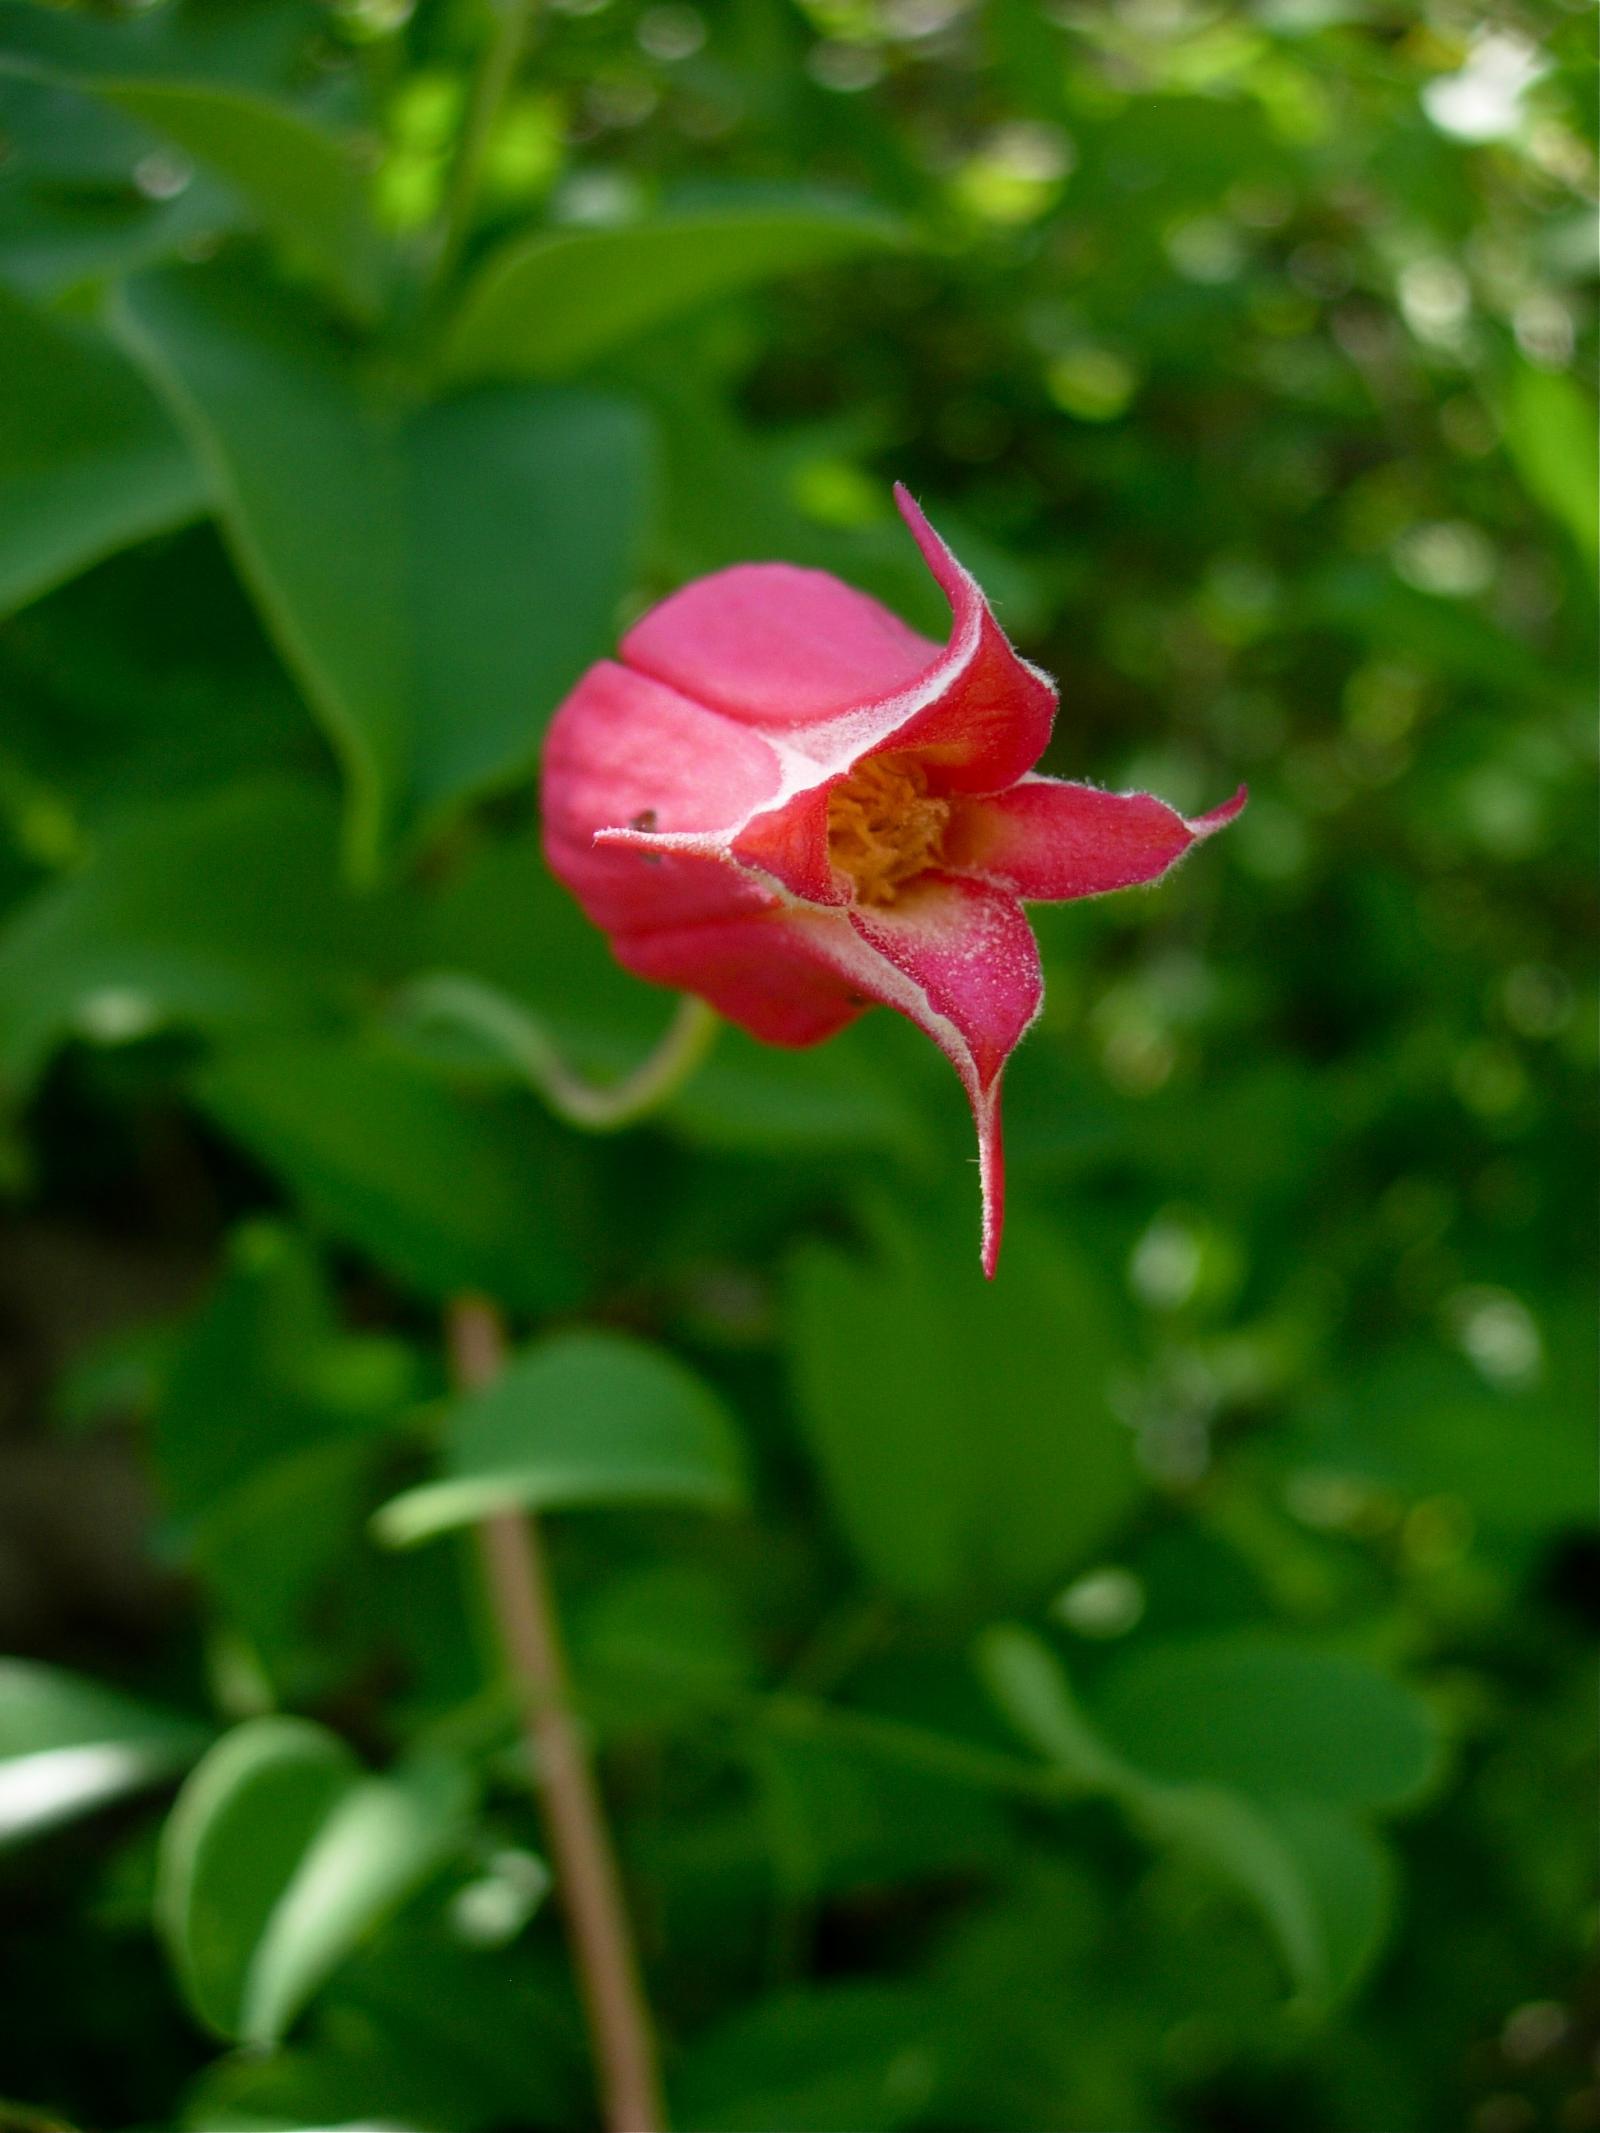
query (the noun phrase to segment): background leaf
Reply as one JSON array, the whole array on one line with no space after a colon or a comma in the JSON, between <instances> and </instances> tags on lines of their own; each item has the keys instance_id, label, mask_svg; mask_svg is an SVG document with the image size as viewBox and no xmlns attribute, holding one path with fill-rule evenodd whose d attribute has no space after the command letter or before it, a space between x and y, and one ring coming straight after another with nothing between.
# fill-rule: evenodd
<instances>
[{"instance_id":1,"label":"background leaf","mask_svg":"<svg viewBox=\"0 0 1600 2133\"><path fill-rule=\"evenodd\" d=\"M605 647L642 509L646 444L640 419L615 400L512 388L481 392L415 412L387 402L325 331L291 302L222 269L148 278L128 292L125 331L211 470L224 526L270 630L342 756L351 785L351 849L366 868L395 835L414 833L472 794L529 772L543 725L585 663Z\"/></svg>"},{"instance_id":2,"label":"background leaf","mask_svg":"<svg viewBox=\"0 0 1600 2133\"><path fill-rule=\"evenodd\" d=\"M1507 442L1530 493L1566 527L1581 554L1592 563L1598 547L1594 496L1596 472L1600 467L1600 437L1593 408L1569 377L1519 364L1507 394Z\"/></svg>"},{"instance_id":3,"label":"background leaf","mask_svg":"<svg viewBox=\"0 0 1600 2133\"><path fill-rule=\"evenodd\" d=\"M1364 1738L1349 1716L1356 1701L1388 1707L1389 1737L1397 1765L1410 1753L1414 1784L1419 1740L1422 1770L1429 1766L1431 1741L1398 1685L1371 1670L1328 1668L1325 1654L1221 1645L1160 1648L1124 1671L1158 1683L1166 1655L1173 1703L1183 1705L1182 1662L1193 1656L1192 1702L1175 1715L1174 1743L1152 1722L1128 1744L1115 1733L1117 1690L1101 1700L1110 1711L1086 1717L1059 1664L1041 1640L1020 1629L1000 1625L986 1633L979 1646L979 1666L1007 1716L1059 1767L1070 1786L1115 1800L1146 1839L1229 1886L1261 1917L1300 1996L1320 2009L1350 1993L1374 1959L1391 1919L1394 1880L1391 1858L1368 1826L1345 1808L1363 1795L1320 1749L1319 1723L1341 1704L1348 1740ZM1233 1668L1274 1665L1279 1682L1299 1685L1285 1700L1282 1750L1232 1756L1228 1728L1238 1675Z\"/></svg>"},{"instance_id":4,"label":"background leaf","mask_svg":"<svg viewBox=\"0 0 1600 2133\"><path fill-rule=\"evenodd\" d=\"M998 1592L1023 1590L1064 1573L1111 1534L1139 1497L1131 1435L1109 1410L1106 1391L1116 1352L1114 1318L1086 1267L1021 1223L1017 1274L989 1291L973 1292L966 1263L970 1209L960 1211L960 1245L942 1207L939 1224L913 1229L900 1213L874 1216L875 1256L865 1264L817 1247L798 1259L791 1281L789 1333L797 1398L839 1518L868 1570L895 1590L926 1598L945 1596L971 1581Z\"/></svg>"},{"instance_id":5,"label":"background leaf","mask_svg":"<svg viewBox=\"0 0 1600 2133\"><path fill-rule=\"evenodd\" d=\"M141 1703L58 1669L17 1659L0 1660L0 1843L10 1842L155 1783L179 1771L199 1753L207 1738L204 1728L185 1718Z\"/></svg>"},{"instance_id":6,"label":"background leaf","mask_svg":"<svg viewBox=\"0 0 1600 2133\"><path fill-rule=\"evenodd\" d=\"M46 315L0 290L0 334L7 346L7 388L0 405L0 614L21 605L125 545L184 523L207 509L206 487L198 465L154 397L117 351L85 327Z\"/></svg>"},{"instance_id":7,"label":"background leaf","mask_svg":"<svg viewBox=\"0 0 1600 2133\"><path fill-rule=\"evenodd\" d=\"M550 232L511 242L487 260L464 292L445 347L444 370L454 379L565 377L692 308L745 286L862 252L892 248L900 235L882 216L854 204L803 199L663 213L640 225Z\"/></svg>"},{"instance_id":8,"label":"background leaf","mask_svg":"<svg viewBox=\"0 0 1600 2133\"><path fill-rule=\"evenodd\" d=\"M1097 1715L1108 1736L1138 1766L1168 1781L1226 1784L1256 1796L1299 1795L1348 1805L1391 1806L1403 1803L1424 1787L1435 1767L1438 1746L1426 1709L1396 1682L1356 1659L1261 1636L1238 1635L1150 1644L1117 1668L1096 1700Z\"/></svg>"},{"instance_id":9,"label":"background leaf","mask_svg":"<svg viewBox=\"0 0 1600 2133\"><path fill-rule=\"evenodd\" d=\"M373 1041L310 1037L231 1053L207 1069L197 1082L197 1097L226 1130L278 1175L327 1232L368 1252L400 1280L432 1296L471 1286L539 1309L569 1305L581 1293L584 1276L574 1249L589 1217L588 1190L561 1137L527 1098L487 1099L456 1091L434 1073Z\"/></svg>"},{"instance_id":10,"label":"background leaf","mask_svg":"<svg viewBox=\"0 0 1600 2133\"><path fill-rule=\"evenodd\" d=\"M324 796L275 777L134 810L107 835L85 868L41 890L0 934L0 1087L19 1094L68 1033L119 1044L179 1022L214 1031L311 1019L382 919L380 910L360 907L337 880L335 814Z\"/></svg>"},{"instance_id":11,"label":"background leaf","mask_svg":"<svg viewBox=\"0 0 1600 2133\"><path fill-rule=\"evenodd\" d=\"M165 136L245 197L266 230L280 242L287 262L315 275L360 318L375 315L382 291L384 261L353 144L336 139L284 107L249 92L177 82L137 81L94 84L106 101Z\"/></svg>"},{"instance_id":12,"label":"background leaf","mask_svg":"<svg viewBox=\"0 0 1600 2133\"><path fill-rule=\"evenodd\" d=\"M220 1741L186 1783L163 1835L157 1903L166 1945L195 2012L221 2034L259 2045L278 2038L324 1979L374 1925L436 1868L457 1836L462 1800L459 1786L435 1771L381 1779L366 1777L338 1738L304 1721L268 1717L242 1726Z\"/></svg>"},{"instance_id":13,"label":"background leaf","mask_svg":"<svg viewBox=\"0 0 1600 2133\"><path fill-rule=\"evenodd\" d=\"M706 1509L729 1509L740 1501L743 1480L737 1442L721 1406L687 1370L659 1351L614 1335L574 1333L551 1339L515 1358L493 1386L455 1402L446 1412L441 1477L392 1500L378 1516L377 1531L390 1544L406 1544L501 1509L615 1503L683 1503Z\"/></svg>"}]
</instances>

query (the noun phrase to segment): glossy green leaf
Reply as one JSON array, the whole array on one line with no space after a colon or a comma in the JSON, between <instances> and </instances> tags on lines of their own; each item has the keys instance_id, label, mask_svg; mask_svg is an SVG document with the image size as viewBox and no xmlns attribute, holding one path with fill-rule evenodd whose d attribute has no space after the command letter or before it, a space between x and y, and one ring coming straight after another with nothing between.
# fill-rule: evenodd
<instances>
[{"instance_id":1,"label":"glossy green leaf","mask_svg":"<svg viewBox=\"0 0 1600 2133\"><path fill-rule=\"evenodd\" d=\"M17 1659L0 1659L0 1846L170 1777L190 1763L206 1744L206 1730L185 1718L142 1703L56 1668Z\"/></svg>"},{"instance_id":2,"label":"glossy green leaf","mask_svg":"<svg viewBox=\"0 0 1600 2133\"><path fill-rule=\"evenodd\" d=\"M289 299L222 267L146 278L127 292L123 329L212 471L222 523L268 628L342 757L351 788L351 853L368 870L394 837L433 823L469 796L530 772L544 724L584 664L607 648L644 495L645 433L636 413L611 399L522 388L487 389L411 413L387 400L321 325Z\"/></svg>"},{"instance_id":3,"label":"glossy green leaf","mask_svg":"<svg viewBox=\"0 0 1600 2133\"><path fill-rule=\"evenodd\" d=\"M382 1779L367 1776L339 1738L301 1719L271 1717L245 1723L219 1742L186 1782L163 1833L156 1898L158 1923L186 1996L197 2015L220 2035L259 2045L277 2040L337 1965L438 1866L459 1839L465 1794L451 1772L429 1768Z\"/></svg>"},{"instance_id":4,"label":"glossy green leaf","mask_svg":"<svg viewBox=\"0 0 1600 2133\"><path fill-rule=\"evenodd\" d=\"M664 214L642 224L548 232L511 241L487 260L465 292L445 345L444 368L455 379L565 376L703 303L743 287L866 251L881 251L901 241L893 224L857 205L802 200Z\"/></svg>"},{"instance_id":5,"label":"glossy green leaf","mask_svg":"<svg viewBox=\"0 0 1600 2133\"><path fill-rule=\"evenodd\" d=\"M402 1546L502 1509L611 1504L677 1504L710 1510L733 1509L743 1496L743 1467L738 1441L721 1403L698 1378L664 1352L617 1334L573 1333L554 1337L516 1356L493 1386L455 1400L446 1411L440 1475L386 1504L374 1523L381 1539Z\"/></svg>"},{"instance_id":6,"label":"glossy green leaf","mask_svg":"<svg viewBox=\"0 0 1600 2133\"><path fill-rule=\"evenodd\" d=\"M1439 1758L1436 1734L1428 1707L1394 1678L1355 1658L1264 1634L1242 1633L1171 1641L1132 1653L1115 1671L1097 1700L1097 1716L1108 1737L1139 1767L1162 1780L1226 1785L1258 1797L1298 1796L1354 1805L1393 1806L1424 1789Z\"/></svg>"},{"instance_id":7,"label":"glossy green leaf","mask_svg":"<svg viewBox=\"0 0 1600 2133\"><path fill-rule=\"evenodd\" d=\"M798 1256L791 1279L787 1331L790 1366L807 1431L843 1528L869 1571L893 1589L921 1598L940 1598L973 1581L994 1590L1025 1590L1063 1574L1112 1533L1140 1494L1131 1434L1107 1404L1116 1352L1114 1311L1088 1266L1023 1218L1012 1221L1005 1279L986 1286L977 1269L970 1205L915 1230L901 1214L875 1218L876 1251L868 1261L816 1246Z\"/></svg>"},{"instance_id":8,"label":"glossy green leaf","mask_svg":"<svg viewBox=\"0 0 1600 2133\"><path fill-rule=\"evenodd\" d=\"M587 1274L581 1252L589 1224L588 1186L570 1144L526 1096L460 1092L426 1066L369 1041L311 1037L232 1051L198 1077L197 1096L214 1118L278 1178L324 1232L366 1253L403 1283L430 1297L473 1287L531 1309L568 1307L580 1297Z\"/></svg>"},{"instance_id":9,"label":"glossy green leaf","mask_svg":"<svg viewBox=\"0 0 1600 2133\"><path fill-rule=\"evenodd\" d=\"M208 508L203 472L167 414L121 353L88 328L40 311L0 289L0 338L6 349L5 390L0 396L0 614L23 604L116 550L200 515Z\"/></svg>"}]
</instances>

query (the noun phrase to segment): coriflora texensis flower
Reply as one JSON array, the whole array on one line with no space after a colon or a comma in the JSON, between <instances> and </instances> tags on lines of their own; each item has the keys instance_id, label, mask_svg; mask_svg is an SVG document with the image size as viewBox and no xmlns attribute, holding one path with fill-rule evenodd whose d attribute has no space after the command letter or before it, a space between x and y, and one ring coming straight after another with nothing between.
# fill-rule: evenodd
<instances>
[{"instance_id":1,"label":"coriflora texensis flower","mask_svg":"<svg viewBox=\"0 0 1600 2133\"><path fill-rule=\"evenodd\" d=\"M978 587L900 487L898 506L952 609L952 635L943 650L869 597L827 574L780 563L741 565L691 583L650 611L623 639L619 659L591 667L558 711L544 751L543 798L547 858L631 972L696 994L763 1041L804 1046L833 1035L874 1002L894 1007L927 1032L956 1065L976 1118L984 1206L983 1269L993 1275L1004 1209L999 1091L1004 1065L1042 1005L1040 959L1021 901L1077 899L1153 881L1241 810L1245 792L1193 821L1148 794L1121 794L1033 775L1056 715L1055 685L1011 649Z\"/></svg>"}]
</instances>

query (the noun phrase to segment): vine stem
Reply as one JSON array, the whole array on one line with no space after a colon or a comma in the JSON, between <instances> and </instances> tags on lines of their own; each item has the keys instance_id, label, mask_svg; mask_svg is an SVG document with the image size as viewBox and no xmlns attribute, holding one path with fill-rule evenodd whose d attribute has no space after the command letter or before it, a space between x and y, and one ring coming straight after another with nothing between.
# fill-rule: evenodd
<instances>
[{"instance_id":1,"label":"vine stem","mask_svg":"<svg viewBox=\"0 0 1600 2133\"><path fill-rule=\"evenodd\" d=\"M514 82L530 34L534 12L533 0L492 0L499 24L486 46L475 75L462 128L449 175L428 282L432 291L442 289L455 269L470 230L488 147L506 98Z\"/></svg>"},{"instance_id":2,"label":"vine stem","mask_svg":"<svg viewBox=\"0 0 1600 2133\"><path fill-rule=\"evenodd\" d=\"M620 1130L652 1112L672 1095L701 1063L720 1026L720 1017L700 999L686 994L653 1051L625 1079L607 1086L595 1086L571 1071L540 1024L507 995L464 974L440 973L415 980L406 987L397 1004L412 1017L455 1024L481 1038L510 1061L556 1115L579 1129L599 1133Z\"/></svg>"},{"instance_id":3,"label":"vine stem","mask_svg":"<svg viewBox=\"0 0 1600 2133\"><path fill-rule=\"evenodd\" d=\"M518 1691L532 1784L543 1804L558 1893L564 1910L589 2027L608 2133L660 2133L665 2124L654 2038L612 1844L589 1756L571 1708L567 1671L539 1527L534 1517L510 1511L488 1514L476 1527L476 1538L506 1669ZM485 1298L463 1294L448 1306L446 1328L452 1376L468 1392L493 1384L505 1366L506 1336L499 1310Z\"/></svg>"}]
</instances>

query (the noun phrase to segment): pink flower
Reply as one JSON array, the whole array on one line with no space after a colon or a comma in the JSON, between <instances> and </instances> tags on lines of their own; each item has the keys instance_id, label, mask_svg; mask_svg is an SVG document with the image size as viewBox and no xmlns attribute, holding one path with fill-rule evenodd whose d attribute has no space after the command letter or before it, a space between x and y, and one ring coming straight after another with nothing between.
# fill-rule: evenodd
<instances>
[{"instance_id":1,"label":"pink flower","mask_svg":"<svg viewBox=\"0 0 1600 2133\"><path fill-rule=\"evenodd\" d=\"M874 1002L893 1007L926 1031L954 1063L975 1113L984 1208L982 1266L992 1277L1000 1245L1004 1183L999 1098L1004 1064L1040 1010L1043 978L1023 900L1072 900L1153 881L1242 809L1246 792L1192 821L1149 794L1117 794L1033 774L1056 715L1055 686L1011 649L978 587L899 486L898 506L953 611L952 635L942 650L866 595L827 574L779 563L740 565L688 584L652 610L624 636L619 659L591 667L557 712L544 752L543 802L547 859L632 973L696 994L764 1042L803 1047L833 1035Z\"/></svg>"}]
</instances>

